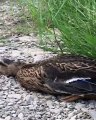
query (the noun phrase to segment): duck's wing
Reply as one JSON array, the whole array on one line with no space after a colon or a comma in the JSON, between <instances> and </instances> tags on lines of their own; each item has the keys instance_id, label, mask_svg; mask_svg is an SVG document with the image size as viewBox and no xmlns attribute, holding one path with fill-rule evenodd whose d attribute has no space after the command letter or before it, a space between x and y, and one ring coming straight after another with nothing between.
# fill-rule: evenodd
<instances>
[{"instance_id":1,"label":"duck's wing","mask_svg":"<svg viewBox=\"0 0 96 120\"><path fill-rule=\"evenodd\" d=\"M77 95L86 94L93 93L91 94L96 94L96 80L95 79L87 78L72 78L72 79L64 81L65 82L59 82L59 80L55 82L49 83L47 83L48 85L54 89L54 91L58 92L56 93L67 94L72 94Z\"/></svg>"},{"instance_id":2,"label":"duck's wing","mask_svg":"<svg viewBox=\"0 0 96 120\"><path fill-rule=\"evenodd\" d=\"M96 79L96 61L95 59L91 59L86 57L78 56L64 55L62 55L56 58L54 59L56 60L50 61L48 62L51 63L55 66L55 68L62 72L64 72L64 76L66 73L66 76L71 77L73 76L73 78L75 74L76 77L95 77Z\"/></svg>"},{"instance_id":3,"label":"duck's wing","mask_svg":"<svg viewBox=\"0 0 96 120\"><path fill-rule=\"evenodd\" d=\"M73 78L71 79L66 81L62 83L63 82L55 82L55 81L52 83L47 83L52 89L53 87L53 89L57 94L58 95L59 95L58 99L61 101L65 101L69 102L74 101L79 99L83 99L87 100L92 99L96 99L96 81L95 79L87 78Z\"/></svg>"},{"instance_id":4,"label":"duck's wing","mask_svg":"<svg viewBox=\"0 0 96 120\"><path fill-rule=\"evenodd\" d=\"M75 78L74 80L74 78L71 80L67 80L66 83L72 85L74 87L79 88L77 89L81 89L85 91L87 92L85 93L92 93L96 94L96 79L94 78Z\"/></svg>"}]
</instances>

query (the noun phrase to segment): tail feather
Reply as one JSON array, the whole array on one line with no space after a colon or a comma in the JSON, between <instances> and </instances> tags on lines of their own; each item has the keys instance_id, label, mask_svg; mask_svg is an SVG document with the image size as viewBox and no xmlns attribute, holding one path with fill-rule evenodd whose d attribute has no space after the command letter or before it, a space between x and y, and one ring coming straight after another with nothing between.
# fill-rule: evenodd
<instances>
[{"instance_id":1,"label":"tail feather","mask_svg":"<svg viewBox=\"0 0 96 120\"><path fill-rule=\"evenodd\" d=\"M69 84L61 83L56 82L52 83L47 83L56 93L61 94L79 94L86 93L86 91L75 87Z\"/></svg>"}]
</instances>

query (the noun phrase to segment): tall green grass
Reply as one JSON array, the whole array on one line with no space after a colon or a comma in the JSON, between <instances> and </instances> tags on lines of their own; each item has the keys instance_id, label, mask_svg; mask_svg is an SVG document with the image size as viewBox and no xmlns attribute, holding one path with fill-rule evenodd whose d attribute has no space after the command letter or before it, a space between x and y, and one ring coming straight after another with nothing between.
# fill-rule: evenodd
<instances>
[{"instance_id":1,"label":"tall green grass","mask_svg":"<svg viewBox=\"0 0 96 120\"><path fill-rule=\"evenodd\" d=\"M32 16L32 19L36 24L37 29L38 27L39 33L42 39L41 42L41 47L44 49L62 53L68 52L67 53L77 54L91 57L96 58L96 0L19 0L20 3L25 6L28 7L29 13L30 11L30 16Z\"/></svg>"}]
</instances>

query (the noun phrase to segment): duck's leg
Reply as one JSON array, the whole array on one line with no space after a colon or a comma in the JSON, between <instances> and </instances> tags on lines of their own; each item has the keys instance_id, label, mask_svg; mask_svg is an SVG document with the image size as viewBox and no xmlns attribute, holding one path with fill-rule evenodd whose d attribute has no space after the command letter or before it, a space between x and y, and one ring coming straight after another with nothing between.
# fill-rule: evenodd
<instances>
[{"instance_id":1,"label":"duck's leg","mask_svg":"<svg viewBox=\"0 0 96 120\"><path fill-rule=\"evenodd\" d=\"M62 103L62 101L71 102L77 100L81 98L81 96L75 95L70 95L66 97L62 96L60 96L59 99Z\"/></svg>"}]
</instances>

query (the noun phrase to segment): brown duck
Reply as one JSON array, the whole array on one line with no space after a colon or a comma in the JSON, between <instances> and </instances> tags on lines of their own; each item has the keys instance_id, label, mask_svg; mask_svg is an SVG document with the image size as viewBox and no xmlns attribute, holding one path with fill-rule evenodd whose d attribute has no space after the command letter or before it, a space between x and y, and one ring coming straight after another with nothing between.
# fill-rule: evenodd
<instances>
[{"instance_id":1,"label":"brown duck","mask_svg":"<svg viewBox=\"0 0 96 120\"><path fill-rule=\"evenodd\" d=\"M96 99L96 60L87 58L87 57L74 56L68 55L61 55L63 56L58 56L53 58L32 64L28 64L24 63L11 61L7 59L4 59L3 62L0 63L0 74L6 75L9 76L14 76L20 82L21 86L22 86L28 90L32 91L33 90L55 95L58 96L60 96L60 100L73 101L73 100L82 99Z\"/></svg>"}]
</instances>

